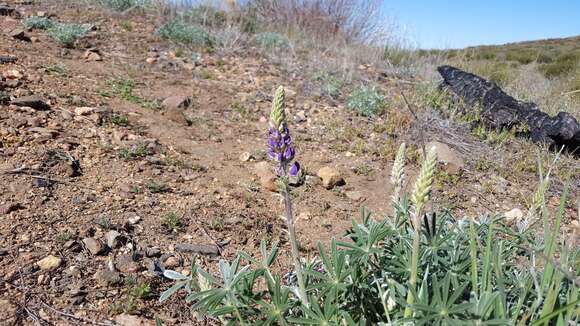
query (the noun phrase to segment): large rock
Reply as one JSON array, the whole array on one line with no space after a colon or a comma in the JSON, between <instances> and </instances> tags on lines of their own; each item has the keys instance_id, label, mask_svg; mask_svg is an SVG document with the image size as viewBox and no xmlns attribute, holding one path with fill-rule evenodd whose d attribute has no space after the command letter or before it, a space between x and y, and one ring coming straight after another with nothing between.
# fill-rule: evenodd
<instances>
[{"instance_id":1,"label":"large rock","mask_svg":"<svg viewBox=\"0 0 580 326\"><path fill-rule=\"evenodd\" d=\"M343 185L345 182L339 171L334 168L326 166L320 169L317 174L322 180L322 185L327 189L331 189L337 186Z\"/></svg>"},{"instance_id":2,"label":"large rock","mask_svg":"<svg viewBox=\"0 0 580 326\"><path fill-rule=\"evenodd\" d=\"M463 159L460 153L455 150L451 148L446 144L437 141L433 141L428 143L425 147L428 152L431 148L435 148L438 160L442 164L445 171L450 174L457 174L464 168L465 164Z\"/></svg>"}]
</instances>

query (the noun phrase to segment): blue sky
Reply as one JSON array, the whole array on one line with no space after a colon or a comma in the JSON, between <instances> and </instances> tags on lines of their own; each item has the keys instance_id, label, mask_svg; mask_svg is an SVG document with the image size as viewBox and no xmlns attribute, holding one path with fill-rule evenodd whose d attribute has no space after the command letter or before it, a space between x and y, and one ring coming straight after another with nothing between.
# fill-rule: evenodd
<instances>
[{"instance_id":1,"label":"blue sky","mask_svg":"<svg viewBox=\"0 0 580 326\"><path fill-rule=\"evenodd\" d=\"M383 7L385 15L394 18L405 36L421 48L460 48L473 45L492 44L500 44L520 41L580 35L580 0L530 0L526 1L518 0L474 0L430 0L385 0Z\"/></svg>"}]
</instances>

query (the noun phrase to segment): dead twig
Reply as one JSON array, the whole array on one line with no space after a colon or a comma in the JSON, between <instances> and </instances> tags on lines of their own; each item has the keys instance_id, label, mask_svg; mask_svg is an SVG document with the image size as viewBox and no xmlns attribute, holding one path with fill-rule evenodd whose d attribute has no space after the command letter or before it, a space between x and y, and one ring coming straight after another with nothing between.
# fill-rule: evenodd
<instances>
[{"instance_id":1,"label":"dead twig","mask_svg":"<svg viewBox=\"0 0 580 326\"><path fill-rule=\"evenodd\" d=\"M424 160L427 156L426 155L425 143L423 125L422 121L419 119L417 115L412 108L404 93L402 91L401 94L405 103L407 108L410 112L414 118L416 123L418 124L419 130L419 136Z\"/></svg>"}]
</instances>

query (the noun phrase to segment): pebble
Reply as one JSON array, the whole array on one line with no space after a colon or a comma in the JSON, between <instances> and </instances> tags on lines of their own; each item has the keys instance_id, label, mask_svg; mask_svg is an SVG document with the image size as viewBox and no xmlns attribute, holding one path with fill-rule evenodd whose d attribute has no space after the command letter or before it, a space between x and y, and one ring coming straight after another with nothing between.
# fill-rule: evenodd
<instances>
[{"instance_id":1,"label":"pebble","mask_svg":"<svg viewBox=\"0 0 580 326\"><path fill-rule=\"evenodd\" d=\"M239 159L242 162L247 162L253 159L252 154L248 152L244 152L240 154Z\"/></svg>"},{"instance_id":2,"label":"pebble","mask_svg":"<svg viewBox=\"0 0 580 326\"><path fill-rule=\"evenodd\" d=\"M91 254L96 255L103 253L105 248L103 244L100 240L92 238L84 238L82 241L87 249Z\"/></svg>"},{"instance_id":3,"label":"pebble","mask_svg":"<svg viewBox=\"0 0 580 326\"><path fill-rule=\"evenodd\" d=\"M56 268L60 266L62 262L62 259L53 255L49 255L36 263L42 271L43 270L48 270Z\"/></svg>"},{"instance_id":4,"label":"pebble","mask_svg":"<svg viewBox=\"0 0 580 326\"><path fill-rule=\"evenodd\" d=\"M163 262L164 267L167 268L174 268L179 266L180 264L179 260L177 257L173 256L169 257Z\"/></svg>"},{"instance_id":5,"label":"pebble","mask_svg":"<svg viewBox=\"0 0 580 326\"><path fill-rule=\"evenodd\" d=\"M178 252L187 253L191 253L210 256L214 256L214 257L219 255L219 251L218 247L214 245L192 244L180 243L175 246L175 250Z\"/></svg>"},{"instance_id":6,"label":"pebble","mask_svg":"<svg viewBox=\"0 0 580 326\"><path fill-rule=\"evenodd\" d=\"M523 218L524 214L519 208L515 208L503 214L506 218L506 222L509 224L513 224L515 222L519 221Z\"/></svg>"},{"instance_id":7,"label":"pebble","mask_svg":"<svg viewBox=\"0 0 580 326\"><path fill-rule=\"evenodd\" d=\"M362 192L358 191L347 191L345 195L346 195L346 197L354 201L359 201L363 199L363 195Z\"/></svg>"},{"instance_id":8,"label":"pebble","mask_svg":"<svg viewBox=\"0 0 580 326\"><path fill-rule=\"evenodd\" d=\"M121 283L122 280L121 275L119 272L107 270L108 269L100 269L102 270L98 270L94 275L94 279L101 285L104 286L115 285Z\"/></svg>"},{"instance_id":9,"label":"pebble","mask_svg":"<svg viewBox=\"0 0 580 326\"><path fill-rule=\"evenodd\" d=\"M331 189L337 186L343 185L345 183L339 171L331 167L326 166L320 169L317 174L322 180L322 184L324 188L329 189Z\"/></svg>"},{"instance_id":10,"label":"pebble","mask_svg":"<svg viewBox=\"0 0 580 326\"><path fill-rule=\"evenodd\" d=\"M138 223L141 219L141 217L137 216L135 216L128 219L129 224L134 225Z\"/></svg>"},{"instance_id":11,"label":"pebble","mask_svg":"<svg viewBox=\"0 0 580 326\"><path fill-rule=\"evenodd\" d=\"M105 235L106 242L108 247L112 248L116 248L119 244L119 238L121 234L115 230L109 230Z\"/></svg>"},{"instance_id":12,"label":"pebble","mask_svg":"<svg viewBox=\"0 0 580 326\"><path fill-rule=\"evenodd\" d=\"M115 260L115 267L120 271L123 273L135 273L139 271L141 266L135 261L134 260L132 254L125 254L127 255L122 255L118 256Z\"/></svg>"}]
</instances>

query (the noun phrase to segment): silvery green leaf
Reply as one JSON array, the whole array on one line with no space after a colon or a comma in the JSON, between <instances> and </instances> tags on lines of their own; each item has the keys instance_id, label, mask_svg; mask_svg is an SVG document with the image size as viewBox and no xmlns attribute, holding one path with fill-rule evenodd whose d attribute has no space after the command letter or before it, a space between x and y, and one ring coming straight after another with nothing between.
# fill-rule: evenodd
<instances>
[{"instance_id":1,"label":"silvery green leaf","mask_svg":"<svg viewBox=\"0 0 580 326\"><path fill-rule=\"evenodd\" d=\"M188 280L188 277L187 277L182 274L172 270L165 270L163 274L165 277L170 279L179 281Z\"/></svg>"},{"instance_id":2,"label":"silvery green leaf","mask_svg":"<svg viewBox=\"0 0 580 326\"><path fill-rule=\"evenodd\" d=\"M185 286L185 283L183 282L178 282L168 289L162 293L159 299L159 302L162 302L166 300L184 286Z\"/></svg>"}]
</instances>

